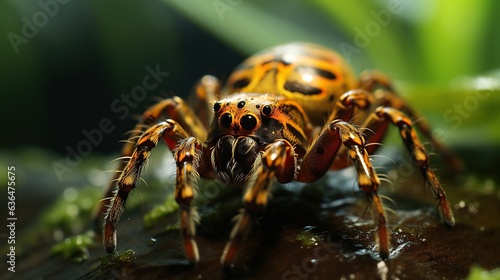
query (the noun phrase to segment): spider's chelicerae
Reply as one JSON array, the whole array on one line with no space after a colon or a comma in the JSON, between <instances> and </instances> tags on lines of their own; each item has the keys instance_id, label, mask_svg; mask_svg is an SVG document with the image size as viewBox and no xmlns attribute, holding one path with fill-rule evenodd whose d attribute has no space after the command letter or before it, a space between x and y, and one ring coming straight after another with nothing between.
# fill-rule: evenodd
<instances>
[{"instance_id":1,"label":"spider's chelicerae","mask_svg":"<svg viewBox=\"0 0 500 280\"><path fill-rule=\"evenodd\" d=\"M175 200L180 205L180 224L185 255L190 262L197 263L199 256L195 238L195 227L193 219L196 215L192 202L196 194L198 177L216 179L232 185L240 186L243 191L244 208L236 223L221 258L222 265L227 266L233 264L254 217L266 206L273 179L283 184L291 181L312 182L321 177L330 169L342 169L353 163L356 169L359 188L365 193L373 211L380 258L387 259L390 253L390 241L385 210L377 192L380 182L369 157L378 147L389 125L396 126L413 162L420 171L435 197L441 218L446 226L452 227L455 221L446 195L434 173L429 167L429 156L414 130L414 125L432 141L438 151L451 166L458 169L460 161L432 136L426 121L411 123L418 116L395 91L386 77L378 73L363 73L358 80L350 67L337 53L314 44L294 43L272 48L250 57L234 71L223 89L215 77L205 76L198 83L195 90L197 101L191 108L179 96L164 100L146 110L131 139L139 139L135 142L126 144L123 149L122 171L111 183L105 197L114 196L105 217L104 232L104 244L107 251L112 253L116 248L116 225L129 192L136 187L142 168L162 138L172 151L176 164ZM114 194L114 180L118 181L118 191ZM106 207L104 200L99 207L102 213ZM164 115L169 116L165 121L159 120ZM145 132L144 125L151 125Z\"/></svg>"}]
</instances>

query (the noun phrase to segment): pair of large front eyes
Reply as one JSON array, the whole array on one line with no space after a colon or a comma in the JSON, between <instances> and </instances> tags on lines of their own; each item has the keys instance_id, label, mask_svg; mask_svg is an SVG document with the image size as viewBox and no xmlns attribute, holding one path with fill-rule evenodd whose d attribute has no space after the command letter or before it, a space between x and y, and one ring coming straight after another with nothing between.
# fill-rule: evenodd
<instances>
[{"instance_id":1,"label":"pair of large front eyes","mask_svg":"<svg viewBox=\"0 0 500 280\"><path fill-rule=\"evenodd\" d=\"M253 130L257 126L258 122L256 118L253 114L247 114L240 118L240 125L243 129L248 130ZM219 118L220 125L224 128L229 128L233 122L233 116L229 113L225 113ZM272 107L269 105L264 105L261 110L262 114L267 117L271 115L272 111ZM218 113L221 109L221 104L218 102L214 104L214 112ZM242 104L238 104L238 108L245 106L242 100Z\"/></svg>"},{"instance_id":2,"label":"pair of large front eyes","mask_svg":"<svg viewBox=\"0 0 500 280\"><path fill-rule=\"evenodd\" d=\"M253 130L257 125L257 120L255 116L251 114L246 114L240 118L240 125L243 129L248 130ZM229 113L225 113L220 117L219 122L220 120L220 125L224 128L229 128L233 122L233 118L231 114Z\"/></svg>"}]
</instances>

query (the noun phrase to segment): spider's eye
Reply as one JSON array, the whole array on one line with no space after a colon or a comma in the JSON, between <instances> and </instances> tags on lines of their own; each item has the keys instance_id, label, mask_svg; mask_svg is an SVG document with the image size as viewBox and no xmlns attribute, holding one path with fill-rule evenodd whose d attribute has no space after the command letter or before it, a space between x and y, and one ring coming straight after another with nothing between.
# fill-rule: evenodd
<instances>
[{"instance_id":1,"label":"spider's eye","mask_svg":"<svg viewBox=\"0 0 500 280\"><path fill-rule=\"evenodd\" d=\"M272 109L271 105L266 105L262 107L262 114L267 117L271 115L272 111Z\"/></svg>"},{"instance_id":2,"label":"spider's eye","mask_svg":"<svg viewBox=\"0 0 500 280\"><path fill-rule=\"evenodd\" d=\"M225 128L229 128L231 126L232 122L232 115L229 113L224 113L220 118L220 125Z\"/></svg>"},{"instance_id":3,"label":"spider's eye","mask_svg":"<svg viewBox=\"0 0 500 280\"><path fill-rule=\"evenodd\" d=\"M256 117L250 114L247 114L242 117L241 116L240 123L241 127L246 130L250 130L254 129L257 125L257 121Z\"/></svg>"},{"instance_id":4,"label":"spider's eye","mask_svg":"<svg viewBox=\"0 0 500 280\"><path fill-rule=\"evenodd\" d=\"M221 106L220 102L216 102L215 104L214 102L213 109L216 114L219 110L220 112Z\"/></svg>"},{"instance_id":5,"label":"spider's eye","mask_svg":"<svg viewBox=\"0 0 500 280\"><path fill-rule=\"evenodd\" d=\"M238 101L237 108L243 108L245 106L246 102L244 101L240 101L239 103Z\"/></svg>"}]
</instances>

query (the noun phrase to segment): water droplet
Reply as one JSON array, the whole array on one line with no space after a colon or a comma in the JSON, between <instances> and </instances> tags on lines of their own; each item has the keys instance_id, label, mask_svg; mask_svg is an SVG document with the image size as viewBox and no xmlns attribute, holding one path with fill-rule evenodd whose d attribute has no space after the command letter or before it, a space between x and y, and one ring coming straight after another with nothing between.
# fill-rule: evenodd
<instances>
[{"instance_id":1,"label":"water droplet","mask_svg":"<svg viewBox=\"0 0 500 280\"><path fill-rule=\"evenodd\" d=\"M379 276L380 274L381 279L386 280L387 278L388 271L389 271L387 266L384 261L379 261L381 262L377 263L377 269Z\"/></svg>"},{"instance_id":2,"label":"water droplet","mask_svg":"<svg viewBox=\"0 0 500 280\"><path fill-rule=\"evenodd\" d=\"M477 202L470 203L468 206L468 212L472 214L477 214L479 210L478 211L479 206L479 202L475 201Z\"/></svg>"}]
</instances>

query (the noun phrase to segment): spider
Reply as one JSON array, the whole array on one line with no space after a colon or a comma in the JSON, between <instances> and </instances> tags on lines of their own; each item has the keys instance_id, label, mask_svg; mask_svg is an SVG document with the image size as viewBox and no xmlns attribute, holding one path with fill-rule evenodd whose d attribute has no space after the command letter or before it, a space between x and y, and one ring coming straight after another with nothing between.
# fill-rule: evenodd
<instances>
[{"instance_id":1,"label":"spider","mask_svg":"<svg viewBox=\"0 0 500 280\"><path fill-rule=\"evenodd\" d=\"M448 227L454 227L455 220L444 190L429 165L429 156L416 133L414 126L430 139L444 159L455 169L460 169L460 161L443 145L432 136L427 121L411 122L419 116L394 90L389 79L379 72L363 72L358 79L351 68L339 54L320 46L308 43L291 43L271 48L248 58L231 74L224 89L217 78L208 75L201 78L195 86L195 103L191 108L182 98L174 97L160 101L145 112L131 139L139 140L124 145L122 152L124 160L119 168L121 172L111 181L105 197L112 197L105 217L103 243L108 253L116 250L116 225L129 192L135 188L142 170L152 151L162 139L172 152L176 165L175 199L180 207L180 225L185 256L191 264L200 261L195 236L195 218L197 214L192 202L195 197L199 177L218 180L228 185L240 187L243 191L244 209L237 219L221 258L224 268L233 264L253 220L265 207L270 195L270 187L275 179L281 184L293 181L312 182L322 177L329 170L343 169L353 164L357 173L358 186L365 193L373 214L379 255L383 260L390 256L390 234L383 204L377 191L381 182L370 160L370 155L376 151L389 125L396 126L413 162L434 194L442 221ZM104 199L98 208L101 213L105 211L106 203ZM165 115L169 118L163 121L159 119ZM117 180L118 190L114 191Z\"/></svg>"}]
</instances>

